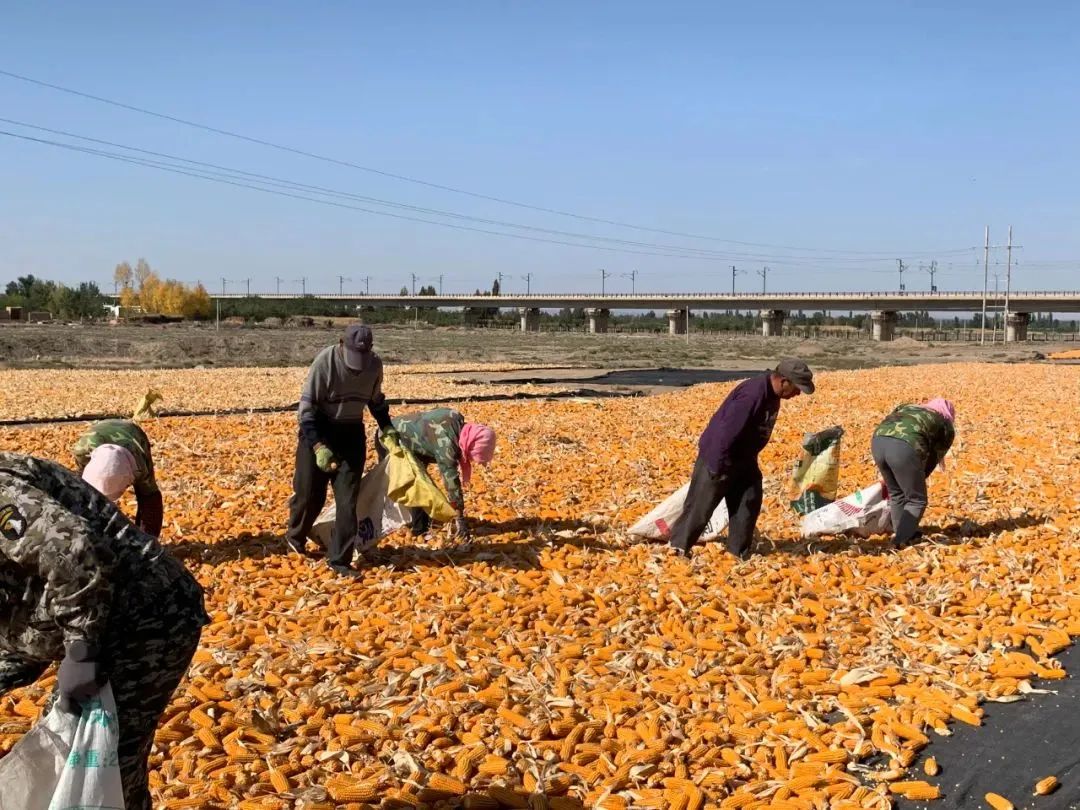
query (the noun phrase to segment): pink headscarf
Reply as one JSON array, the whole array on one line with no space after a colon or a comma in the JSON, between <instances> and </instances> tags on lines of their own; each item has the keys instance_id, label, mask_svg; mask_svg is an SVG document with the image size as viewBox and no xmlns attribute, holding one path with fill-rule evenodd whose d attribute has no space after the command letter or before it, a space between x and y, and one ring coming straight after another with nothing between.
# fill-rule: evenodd
<instances>
[{"instance_id":1,"label":"pink headscarf","mask_svg":"<svg viewBox=\"0 0 1080 810\"><path fill-rule=\"evenodd\" d=\"M466 423L461 430L459 438L459 446L461 451L460 464L462 475L463 483L468 484L471 478L473 462L484 464L490 463L494 455L496 442L496 435L494 430L487 426L474 423Z\"/></svg>"},{"instance_id":2,"label":"pink headscarf","mask_svg":"<svg viewBox=\"0 0 1080 810\"><path fill-rule=\"evenodd\" d=\"M136 471L136 461L131 452L124 448L114 444L102 444L93 450L82 475L84 480L112 501L117 501L128 487L134 482Z\"/></svg>"},{"instance_id":3,"label":"pink headscarf","mask_svg":"<svg viewBox=\"0 0 1080 810\"><path fill-rule=\"evenodd\" d=\"M935 412L942 416L951 423L955 420L955 409L953 403L946 399L938 397L931 400L922 405L922 407Z\"/></svg>"}]
</instances>

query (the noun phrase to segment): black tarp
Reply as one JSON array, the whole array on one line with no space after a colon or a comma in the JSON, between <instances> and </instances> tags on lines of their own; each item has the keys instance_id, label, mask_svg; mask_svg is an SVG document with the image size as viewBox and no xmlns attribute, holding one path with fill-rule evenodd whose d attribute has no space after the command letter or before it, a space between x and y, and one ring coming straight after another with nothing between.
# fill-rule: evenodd
<instances>
[{"instance_id":1,"label":"black tarp","mask_svg":"<svg viewBox=\"0 0 1080 810\"><path fill-rule=\"evenodd\" d=\"M1080 806L1080 647L1074 645L1057 656L1071 676L1065 680L1032 682L1036 688L1053 690L1056 694L1035 694L1015 703L984 703L985 715L981 728L959 723L951 723L952 736L942 738L931 733L932 744L924 750L924 756L934 756L943 769L934 779L923 775L921 759L913 769L912 778L924 779L939 786L944 797L932 802L898 801L900 810L928 807L932 810L989 808L984 799L987 792L994 792L1010 800L1018 810L1078 810ZM1049 775L1057 776L1062 786L1051 796L1037 797L1033 795L1034 783Z\"/></svg>"}]
</instances>

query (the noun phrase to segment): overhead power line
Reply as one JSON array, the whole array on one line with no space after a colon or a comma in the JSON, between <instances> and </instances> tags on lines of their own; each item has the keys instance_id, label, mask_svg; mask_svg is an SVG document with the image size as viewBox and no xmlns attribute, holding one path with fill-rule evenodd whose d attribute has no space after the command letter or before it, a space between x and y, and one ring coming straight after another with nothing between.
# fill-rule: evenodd
<instances>
[{"instance_id":1,"label":"overhead power line","mask_svg":"<svg viewBox=\"0 0 1080 810\"><path fill-rule=\"evenodd\" d=\"M179 156L29 123L19 120L0 117L1 122L33 130L75 139L186 164L171 168L184 169L194 166L226 173L223 177L238 176L245 180L254 180L276 187L338 197L436 216L440 216L487 225L519 229L556 236L618 244L641 248L677 251L726 260L731 258L775 260L798 259L798 256L762 257L751 254L631 240L551 229L501 220L477 217L444 210L411 205L398 202L286 179ZM815 261L826 259L831 261L861 263L885 260L821 257L808 257Z\"/></svg>"},{"instance_id":2,"label":"overhead power line","mask_svg":"<svg viewBox=\"0 0 1080 810\"><path fill-rule=\"evenodd\" d=\"M649 251L545 238L438 221L419 217L376 210L333 200L308 196L258 185L254 181L248 182L216 176L194 169L177 168L164 163L46 139L0 130L0 135L75 152L97 156L116 161L260 192L350 210L408 221L497 236L565 246L670 258L691 259L706 261L724 261L720 258L692 254Z\"/></svg>"},{"instance_id":3,"label":"overhead power line","mask_svg":"<svg viewBox=\"0 0 1080 810\"><path fill-rule=\"evenodd\" d=\"M555 208L545 207L438 183L392 172L321 154L168 114L5 70L0 69L0 75L37 86L160 119L273 149L418 185L510 206L601 224L679 237L720 242L747 247L857 256L895 256L899 251L866 251L794 246L743 241L641 225L621 220L592 216ZM923 251L906 255L940 255L965 252L971 248L956 248L947 250Z\"/></svg>"},{"instance_id":4,"label":"overhead power line","mask_svg":"<svg viewBox=\"0 0 1080 810\"><path fill-rule=\"evenodd\" d=\"M38 126L14 120L0 118L8 123L126 150L138 155L125 154L7 131L0 131L0 135L74 152L275 195L409 221L530 241L644 255L708 261L726 261L731 258L763 258L788 264L798 264L797 257L747 257L673 245L658 244L524 226L406 205L219 165ZM576 242L497 231L368 208L309 195L323 195L388 206L421 213L467 220L495 226L524 228L535 232L581 240ZM879 260L831 259L824 257L810 257L811 261L857 262L864 265ZM607 243L600 245L590 243L596 241Z\"/></svg>"}]
</instances>

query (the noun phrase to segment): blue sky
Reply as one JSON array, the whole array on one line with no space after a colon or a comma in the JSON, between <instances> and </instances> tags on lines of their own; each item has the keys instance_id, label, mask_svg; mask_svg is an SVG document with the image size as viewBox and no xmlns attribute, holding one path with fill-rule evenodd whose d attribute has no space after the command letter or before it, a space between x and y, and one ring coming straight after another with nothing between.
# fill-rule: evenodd
<instances>
[{"instance_id":1,"label":"blue sky","mask_svg":"<svg viewBox=\"0 0 1080 810\"><path fill-rule=\"evenodd\" d=\"M303 276L309 292L337 290L337 275L370 279L371 290L397 290L415 274L429 284L442 274L446 292L470 292L504 272L504 287L550 291L599 291L601 267L613 273L607 290L628 291L635 268L639 290L730 290L733 263L738 290L760 289L759 269L768 265L770 290L896 289L896 257L907 260L909 289L929 287L918 266L937 258L942 289L980 289L983 227L996 245L1014 225L1017 289L1059 289L1080 287L1080 169L1076 146L1080 109L1080 8L1074 4L930 3L513 3L6 3L0 38L0 69L391 173L545 208L711 238L699 239L614 226L507 205L277 151L0 76L0 117L352 194L480 218L645 244L591 241L423 214L442 222L640 251L636 253L557 245L416 223L247 190L0 136L0 281L29 272L57 280L110 282L115 263L144 256L165 275L236 291L250 277L252 290L298 290ZM3 122L0 131L74 142ZM1004 272L1004 251L994 251L992 271Z\"/></svg>"}]
</instances>

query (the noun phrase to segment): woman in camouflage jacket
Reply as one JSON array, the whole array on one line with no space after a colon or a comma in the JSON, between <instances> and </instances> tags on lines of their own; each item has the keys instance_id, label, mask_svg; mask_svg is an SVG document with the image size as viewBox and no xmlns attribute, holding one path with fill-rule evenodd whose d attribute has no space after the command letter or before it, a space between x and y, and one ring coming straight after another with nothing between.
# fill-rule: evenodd
<instances>
[{"instance_id":1,"label":"woman in camouflage jacket","mask_svg":"<svg viewBox=\"0 0 1080 810\"><path fill-rule=\"evenodd\" d=\"M955 410L951 402L940 397L921 405L907 404L898 406L876 429L871 442L872 455L888 490L894 535L894 546L899 549L911 544L919 535L918 527L927 505L927 479L937 465L941 465L955 438L954 422Z\"/></svg>"},{"instance_id":2,"label":"woman in camouflage jacket","mask_svg":"<svg viewBox=\"0 0 1080 810\"><path fill-rule=\"evenodd\" d=\"M448 500L457 513L453 527L454 535L462 539L468 539L470 532L464 513L464 485L470 481L472 465L490 463L494 454L496 439L495 432L488 426L466 422L462 414L450 408L436 408L428 411L404 414L392 420L402 445L413 454L420 463L426 465L435 464L443 480ZM428 530L430 522L426 513L413 509L411 528L414 535L421 535ZM375 442L380 457L386 453L380 442Z\"/></svg>"}]
</instances>

